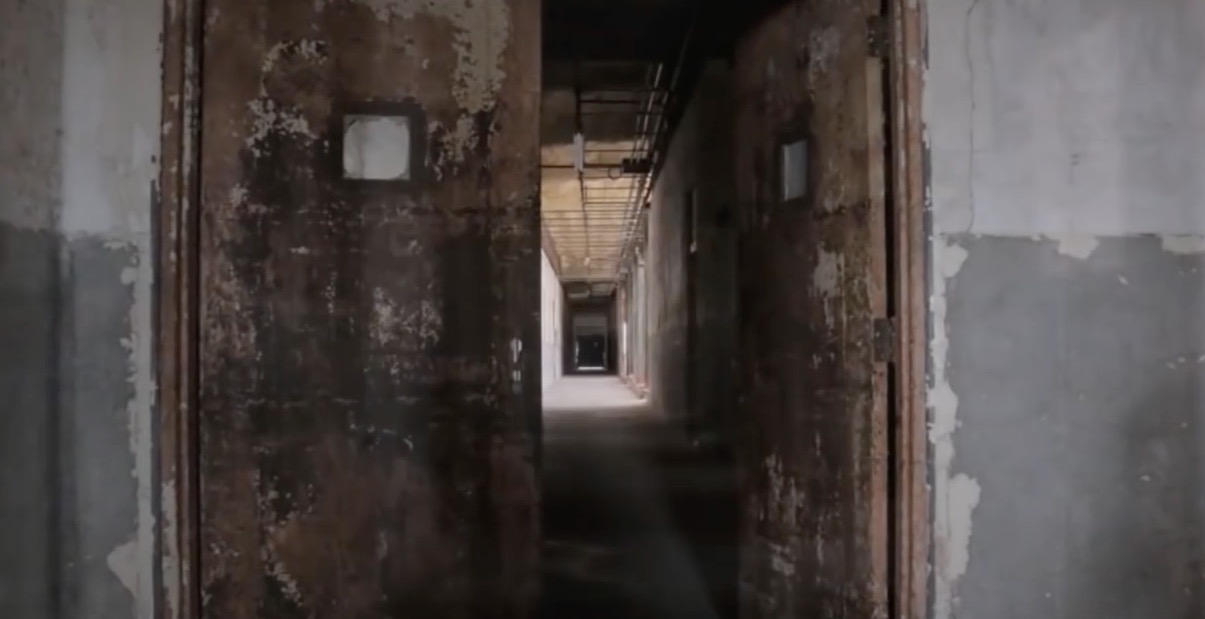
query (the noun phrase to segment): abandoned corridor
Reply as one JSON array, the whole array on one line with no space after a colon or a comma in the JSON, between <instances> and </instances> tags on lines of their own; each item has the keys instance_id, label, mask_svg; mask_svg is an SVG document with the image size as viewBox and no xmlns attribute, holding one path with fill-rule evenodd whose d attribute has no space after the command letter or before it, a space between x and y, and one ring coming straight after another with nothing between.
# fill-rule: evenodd
<instances>
[{"instance_id":1,"label":"abandoned corridor","mask_svg":"<svg viewBox=\"0 0 1205 619\"><path fill-rule=\"evenodd\" d=\"M0 0L0 618L33 619L530 619L543 603L566 619L588 613L581 599L623 615L724 617L738 588L741 619L857 618L948 619L1201 619L1205 603L1205 0L45 0ZM578 385L594 395L586 407L565 405L575 336L649 406L635 406L611 379ZM735 459L737 517L723 502L722 451ZM566 289L538 308L540 260ZM729 571L726 518L736 520L739 569ZM583 313L595 314L540 327L540 315Z\"/></svg>"},{"instance_id":2,"label":"abandoned corridor","mask_svg":"<svg viewBox=\"0 0 1205 619\"><path fill-rule=\"evenodd\" d=\"M699 452L669 420L640 400L615 377L565 377L545 394L545 439L543 471L544 593L541 617L588 619L729 619L736 616L737 507L733 467L723 456Z\"/></svg>"}]
</instances>

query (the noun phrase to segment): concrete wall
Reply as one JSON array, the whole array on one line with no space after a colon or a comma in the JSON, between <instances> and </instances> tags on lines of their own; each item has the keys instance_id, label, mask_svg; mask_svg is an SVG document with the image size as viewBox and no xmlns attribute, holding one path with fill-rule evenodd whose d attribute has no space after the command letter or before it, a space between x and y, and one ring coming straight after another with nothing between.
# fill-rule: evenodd
<instances>
[{"instance_id":1,"label":"concrete wall","mask_svg":"<svg viewBox=\"0 0 1205 619\"><path fill-rule=\"evenodd\" d=\"M152 298L151 221L159 137L161 0L67 0L0 3L0 224L0 402L0 523L0 616L27 619L151 617L153 601L154 529L152 457Z\"/></svg>"},{"instance_id":2,"label":"concrete wall","mask_svg":"<svg viewBox=\"0 0 1205 619\"><path fill-rule=\"evenodd\" d=\"M1205 616L1205 392L1201 380L1205 359L1205 0L1069 0L1047 3L971 0L928 1L929 58L925 104L931 152L932 245L932 380L930 396L935 479L935 618L1049 617L1126 619Z\"/></svg>"},{"instance_id":3,"label":"concrete wall","mask_svg":"<svg viewBox=\"0 0 1205 619\"><path fill-rule=\"evenodd\" d=\"M647 252L647 248L642 248L641 258L638 258L632 272L630 282L631 313L634 327L632 337L632 378L635 384L640 386L643 390L647 389L649 378L648 366L649 355L648 300L647 267L643 257Z\"/></svg>"},{"instance_id":4,"label":"concrete wall","mask_svg":"<svg viewBox=\"0 0 1205 619\"><path fill-rule=\"evenodd\" d=\"M564 294L556 272L546 252L541 251L541 356L543 389L546 390L563 375L563 358L562 354L563 338L563 314Z\"/></svg>"},{"instance_id":5,"label":"concrete wall","mask_svg":"<svg viewBox=\"0 0 1205 619\"><path fill-rule=\"evenodd\" d=\"M647 244L641 243L637 249L636 256L630 258L629 269L621 285L622 314L626 322L626 339L624 364L621 368L621 372L631 387L639 394L644 395L647 391L647 359L649 339L648 335L647 316L648 290L646 284L644 256L647 252Z\"/></svg>"},{"instance_id":6,"label":"concrete wall","mask_svg":"<svg viewBox=\"0 0 1205 619\"><path fill-rule=\"evenodd\" d=\"M734 363L736 347L735 311L736 233L733 218L731 68L722 62L709 64L668 149L663 169L654 189L650 214L647 271L650 393L652 404L668 414L683 418L701 432L723 426L735 403ZM684 232L688 195L693 189L697 200L697 223L695 328L688 326L686 244ZM695 368L694 386L687 386L688 349L693 347ZM690 402L699 404L690 412Z\"/></svg>"}]
</instances>

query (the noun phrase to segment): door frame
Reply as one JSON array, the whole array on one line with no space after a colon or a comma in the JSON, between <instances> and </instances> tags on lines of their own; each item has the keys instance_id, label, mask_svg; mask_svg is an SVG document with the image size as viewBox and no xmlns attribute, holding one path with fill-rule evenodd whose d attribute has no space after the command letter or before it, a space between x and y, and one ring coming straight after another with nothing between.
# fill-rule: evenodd
<instances>
[{"instance_id":1,"label":"door frame","mask_svg":"<svg viewBox=\"0 0 1205 619\"><path fill-rule=\"evenodd\" d=\"M199 243L201 66L203 43L203 0L164 0L160 165L154 220L156 313L155 320L157 440L159 512L156 521L158 576L155 606L156 616L165 619L198 619L201 606L199 580L199 490L197 428L200 265L198 258Z\"/></svg>"},{"instance_id":2,"label":"door frame","mask_svg":"<svg viewBox=\"0 0 1205 619\"><path fill-rule=\"evenodd\" d=\"M928 177L927 154L921 109L923 98L923 76L926 64L925 0L885 0L887 24L886 53L888 76L886 91L890 104L887 131L891 149L886 164L890 172L889 201L893 205L889 214L891 287L895 311L892 374L895 387L891 407L895 429L888 466L895 472L889 550L897 567L889 583L899 619L923 619L928 616L932 555L932 540L928 426L929 418L926 400L929 355L927 322L928 308L927 194Z\"/></svg>"},{"instance_id":3,"label":"door frame","mask_svg":"<svg viewBox=\"0 0 1205 619\"><path fill-rule=\"evenodd\" d=\"M162 123L157 200L153 203L156 301L155 323L158 489L156 615L168 619L198 619L200 607L196 412L199 332L199 179L201 67L203 36L203 0L164 0ZM888 127L891 152L886 163L891 172L891 271L896 319L894 333L895 360L891 368L896 387L894 405L896 434L888 465L896 472L890 550L898 566L889 584L901 619L921 619L927 616L932 562L931 495L928 487L930 458L926 401L928 362L927 162L921 111L926 38L924 0L887 0L888 97L891 103Z\"/></svg>"}]
</instances>

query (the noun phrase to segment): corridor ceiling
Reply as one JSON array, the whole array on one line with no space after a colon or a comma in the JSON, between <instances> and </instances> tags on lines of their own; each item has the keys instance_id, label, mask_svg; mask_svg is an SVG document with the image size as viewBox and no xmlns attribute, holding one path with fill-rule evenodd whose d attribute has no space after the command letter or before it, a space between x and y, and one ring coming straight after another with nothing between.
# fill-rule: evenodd
<instances>
[{"instance_id":1,"label":"corridor ceiling","mask_svg":"<svg viewBox=\"0 0 1205 619\"><path fill-rule=\"evenodd\" d=\"M736 7L692 0L545 0L543 33L542 165L541 216L545 243L563 281L603 283L618 281L625 260L643 235L643 213L671 135L706 59L727 55L743 25L778 0L747 0ZM575 145L575 134L581 134L582 141ZM580 156L583 166L574 165Z\"/></svg>"},{"instance_id":2,"label":"corridor ceiling","mask_svg":"<svg viewBox=\"0 0 1205 619\"><path fill-rule=\"evenodd\" d=\"M662 130L667 94L662 64L638 62L560 63L547 66L543 106L542 187L542 223L559 260L562 280L607 281L616 279L621 259L639 233L641 206L647 198L651 169L624 173L624 160L642 165L650 161L658 130ZM580 151L574 145L574 134L580 132L584 139ZM580 172L575 165L578 151L585 157Z\"/></svg>"},{"instance_id":3,"label":"corridor ceiling","mask_svg":"<svg viewBox=\"0 0 1205 619\"><path fill-rule=\"evenodd\" d=\"M643 205L648 199L655 161L671 128L675 82L681 74L681 50L693 23L694 3L684 0L546 0L544 18L544 63L542 113L542 226L546 244L563 280L604 284L619 279L621 265L641 234Z\"/></svg>"}]
</instances>

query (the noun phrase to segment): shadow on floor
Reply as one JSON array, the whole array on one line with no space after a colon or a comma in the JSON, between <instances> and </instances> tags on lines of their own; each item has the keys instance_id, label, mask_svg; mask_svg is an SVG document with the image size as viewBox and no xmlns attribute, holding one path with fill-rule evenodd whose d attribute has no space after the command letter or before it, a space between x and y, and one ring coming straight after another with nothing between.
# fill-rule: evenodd
<instances>
[{"instance_id":1,"label":"shadow on floor","mask_svg":"<svg viewBox=\"0 0 1205 619\"><path fill-rule=\"evenodd\" d=\"M654 413L614 378L574 378L565 378L546 394L544 438L544 551L545 581L541 617L564 619L728 619L736 616L736 508L734 467L722 456L698 454L682 434Z\"/></svg>"}]
</instances>

